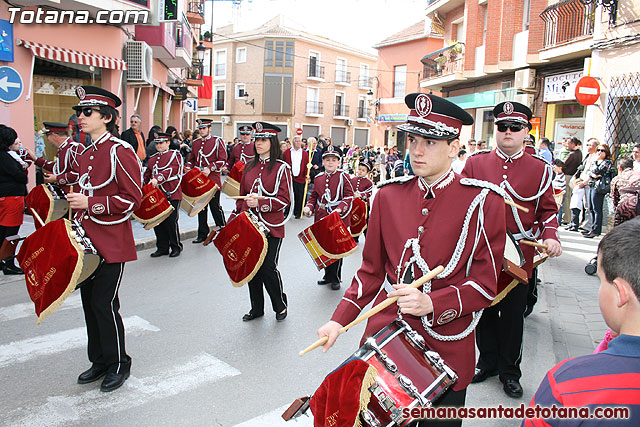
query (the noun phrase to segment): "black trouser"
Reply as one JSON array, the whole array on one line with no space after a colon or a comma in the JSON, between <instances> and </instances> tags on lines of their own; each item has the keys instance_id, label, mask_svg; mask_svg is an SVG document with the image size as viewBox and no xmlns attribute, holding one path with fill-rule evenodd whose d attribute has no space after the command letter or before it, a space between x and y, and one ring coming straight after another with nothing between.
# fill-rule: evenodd
<instances>
[{"instance_id":1,"label":"black trouser","mask_svg":"<svg viewBox=\"0 0 640 427\"><path fill-rule=\"evenodd\" d=\"M283 239L270 236L267 236L267 242L268 246L266 255L263 263L255 277L248 283L251 303L251 314L256 315L264 314L264 297L263 286L266 290L271 300L273 311L280 314L287 306L285 299L281 277L277 267L281 243Z\"/></svg>"},{"instance_id":2,"label":"black trouser","mask_svg":"<svg viewBox=\"0 0 640 427\"><path fill-rule=\"evenodd\" d=\"M217 226L222 227L226 224L224 213L220 204L220 196L221 192L217 191L215 195L209 203L208 206L210 211ZM208 235L210 230L208 224L208 215L207 208L204 208L198 215L198 238L205 239Z\"/></svg>"},{"instance_id":3,"label":"black trouser","mask_svg":"<svg viewBox=\"0 0 640 427\"><path fill-rule=\"evenodd\" d=\"M20 227L20 225L16 226L4 226L0 225L0 244L1 246L4 242L5 238L18 234Z\"/></svg>"},{"instance_id":4,"label":"black trouser","mask_svg":"<svg viewBox=\"0 0 640 427\"><path fill-rule=\"evenodd\" d=\"M129 372L131 359L125 352L125 335L124 326L119 311L120 306L118 294L124 268L124 263L103 263L92 277L83 282L81 288L81 296L88 336L88 358L94 365L108 368L108 372L121 373Z\"/></svg>"},{"instance_id":5,"label":"black trouser","mask_svg":"<svg viewBox=\"0 0 640 427\"><path fill-rule=\"evenodd\" d=\"M525 317L532 313L534 307L537 302L538 298L538 269L536 266L532 271L531 279L529 279L527 293L527 306L525 312Z\"/></svg>"},{"instance_id":6,"label":"black trouser","mask_svg":"<svg viewBox=\"0 0 640 427\"><path fill-rule=\"evenodd\" d=\"M433 405L434 408L443 407L453 407L462 408L465 404L466 394L467 388L459 391L454 391L451 389L447 390L443 396L437 401ZM412 427L461 427L463 419L430 419L428 420L416 421L409 425Z\"/></svg>"},{"instance_id":7,"label":"black trouser","mask_svg":"<svg viewBox=\"0 0 640 427\"><path fill-rule=\"evenodd\" d=\"M571 211L571 221L570 225L576 228L580 227L580 223L579 216L580 218L581 209L577 208L572 208Z\"/></svg>"},{"instance_id":8,"label":"black trouser","mask_svg":"<svg viewBox=\"0 0 640 427\"><path fill-rule=\"evenodd\" d=\"M590 209L593 214L592 221L592 225L591 232L595 234L601 234L603 222L603 206L604 202L605 194L596 192L594 188L591 188L590 199L589 203L590 205Z\"/></svg>"},{"instance_id":9,"label":"black trouser","mask_svg":"<svg viewBox=\"0 0 640 427\"><path fill-rule=\"evenodd\" d=\"M182 249L182 245L180 241L178 222L179 215L178 210L179 210L180 200L171 200L170 202L174 209L172 213L162 222L155 227L153 229L156 236L156 245L158 250L162 252L167 252L170 250Z\"/></svg>"},{"instance_id":10,"label":"black trouser","mask_svg":"<svg viewBox=\"0 0 640 427\"><path fill-rule=\"evenodd\" d=\"M330 283L341 283L341 269L343 261L341 257L339 260L333 263L327 267L325 267L324 280Z\"/></svg>"},{"instance_id":11,"label":"black trouser","mask_svg":"<svg viewBox=\"0 0 640 427\"><path fill-rule=\"evenodd\" d=\"M304 193L305 184L293 181L294 201L294 217L299 219L302 215L303 206L302 205Z\"/></svg>"},{"instance_id":12,"label":"black trouser","mask_svg":"<svg viewBox=\"0 0 640 427\"><path fill-rule=\"evenodd\" d=\"M511 380L519 380L521 376L520 364L522 355L522 349L524 314L527 302L528 284L519 282L498 304L485 309L476 329L476 341L480 354L477 364L477 368L489 371L497 371L502 381Z\"/></svg>"}]
</instances>

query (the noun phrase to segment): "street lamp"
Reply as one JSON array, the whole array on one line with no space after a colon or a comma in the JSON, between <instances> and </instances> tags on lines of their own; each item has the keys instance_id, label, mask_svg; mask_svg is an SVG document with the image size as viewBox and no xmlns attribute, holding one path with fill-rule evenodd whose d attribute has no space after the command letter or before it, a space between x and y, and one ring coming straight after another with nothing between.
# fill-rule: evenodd
<instances>
[{"instance_id":1,"label":"street lamp","mask_svg":"<svg viewBox=\"0 0 640 427\"><path fill-rule=\"evenodd\" d=\"M205 52L207 48L203 45L202 40L196 48L195 48L197 53L197 57L200 62L202 63L204 60Z\"/></svg>"}]
</instances>

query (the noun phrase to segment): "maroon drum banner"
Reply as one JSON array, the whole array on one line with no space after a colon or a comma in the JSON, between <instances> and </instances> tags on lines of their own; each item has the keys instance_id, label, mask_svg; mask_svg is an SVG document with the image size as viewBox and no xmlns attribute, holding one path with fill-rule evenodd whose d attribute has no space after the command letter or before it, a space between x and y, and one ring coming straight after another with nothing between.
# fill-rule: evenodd
<instances>
[{"instance_id":1,"label":"maroon drum banner","mask_svg":"<svg viewBox=\"0 0 640 427\"><path fill-rule=\"evenodd\" d=\"M56 188L49 184L43 184L33 188L26 196L25 201L29 212L33 209L45 224L63 217L68 211L69 206L65 196L59 188ZM34 222L36 229L41 227L40 222L36 220Z\"/></svg>"},{"instance_id":2,"label":"maroon drum banner","mask_svg":"<svg viewBox=\"0 0 640 427\"><path fill-rule=\"evenodd\" d=\"M65 219L61 219L49 223L38 229L24 240L16 257L25 274L26 285L30 298L34 302L38 323L56 310L75 289L83 267L83 250L73 237L71 222Z\"/></svg>"},{"instance_id":3,"label":"maroon drum banner","mask_svg":"<svg viewBox=\"0 0 640 427\"><path fill-rule=\"evenodd\" d=\"M227 177L222 185L222 192L229 196L240 196L240 183L242 179L243 172L245 165L242 161L238 161L232 168Z\"/></svg>"},{"instance_id":4,"label":"maroon drum banner","mask_svg":"<svg viewBox=\"0 0 640 427\"><path fill-rule=\"evenodd\" d=\"M233 286L238 287L242 286L253 278L258 271L264 261L267 251L267 241L266 236L260 229L257 223L246 212L242 212L225 226L220 231L214 239L214 244L222 256L225 268L232 282Z\"/></svg>"},{"instance_id":5,"label":"maroon drum banner","mask_svg":"<svg viewBox=\"0 0 640 427\"><path fill-rule=\"evenodd\" d=\"M181 203L181 207L187 212L189 216L196 216L201 210L205 208L218 190L218 186L198 169L194 168L184 175L181 184L181 188L183 193L183 197Z\"/></svg>"},{"instance_id":6,"label":"maroon drum banner","mask_svg":"<svg viewBox=\"0 0 640 427\"><path fill-rule=\"evenodd\" d=\"M144 224L144 228L148 230L159 224L171 214L174 209L161 190L155 187L151 184L146 184L142 189L143 194L140 206L132 215L135 219Z\"/></svg>"},{"instance_id":7,"label":"maroon drum banner","mask_svg":"<svg viewBox=\"0 0 640 427\"><path fill-rule=\"evenodd\" d=\"M350 231L352 237L358 237L365 231L367 227L368 211L368 207L367 202L359 198L354 198L350 215L351 215Z\"/></svg>"},{"instance_id":8,"label":"maroon drum banner","mask_svg":"<svg viewBox=\"0 0 640 427\"><path fill-rule=\"evenodd\" d=\"M342 221L338 213L334 211L333 213L315 223L297 235L302 242L315 263L318 270L327 267L339 259L347 256L357 250L357 244Z\"/></svg>"}]
</instances>

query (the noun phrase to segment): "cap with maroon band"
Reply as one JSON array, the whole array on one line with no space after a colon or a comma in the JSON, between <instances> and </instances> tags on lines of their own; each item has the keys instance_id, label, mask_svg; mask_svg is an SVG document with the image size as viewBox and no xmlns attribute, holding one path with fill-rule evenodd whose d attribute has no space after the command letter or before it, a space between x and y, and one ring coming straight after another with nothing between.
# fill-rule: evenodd
<instances>
[{"instance_id":1,"label":"cap with maroon band","mask_svg":"<svg viewBox=\"0 0 640 427\"><path fill-rule=\"evenodd\" d=\"M162 143L170 140L170 135L166 133L157 133L156 136L153 141L155 144Z\"/></svg>"},{"instance_id":2,"label":"cap with maroon band","mask_svg":"<svg viewBox=\"0 0 640 427\"><path fill-rule=\"evenodd\" d=\"M280 128L276 126L266 122L255 122L252 126L255 131L254 138L269 138L273 136L277 136L279 132L281 132Z\"/></svg>"},{"instance_id":3,"label":"cap with maroon band","mask_svg":"<svg viewBox=\"0 0 640 427\"><path fill-rule=\"evenodd\" d=\"M75 110L79 110L88 107L92 107L109 106L115 108L119 107L121 104L120 98L114 94L102 88L88 85L83 85L76 88L76 94L80 101L77 106L71 107Z\"/></svg>"},{"instance_id":4,"label":"cap with maroon band","mask_svg":"<svg viewBox=\"0 0 640 427\"><path fill-rule=\"evenodd\" d=\"M240 135L251 135L252 131L253 131L252 127L247 125L240 126L238 130Z\"/></svg>"},{"instance_id":5,"label":"cap with maroon band","mask_svg":"<svg viewBox=\"0 0 640 427\"><path fill-rule=\"evenodd\" d=\"M443 98L431 94L419 93L411 93L405 97L405 102L411 111L407 118L407 123L398 126L398 129L430 139L451 139L459 136L463 125L469 125L473 124L473 119L471 115L455 104Z\"/></svg>"},{"instance_id":6,"label":"cap with maroon band","mask_svg":"<svg viewBox=\"0 0 640 427\"><path fill-rule=\"evenodd\" d=\"M197 119L197 128L200 129L207 127L210 127L212 124L212 119L201 118L203 119Z\"/></svg>"},{"instance_id":7,"label":"cap with maroon band","mask_svg":"<svg viewBox=\"0 0 640 427\"><path fill-rule=\"evenodd\" d=\"M503 102L496 105L493 110L493 114L495 118L495 123L504 122L511 122L518 123L531 127L530 121L532 117L532 111L526 106L518 102L506 101L508 102Z\"/></svg>"},{"instance_id":8,"label":"cap with maroon band","mask_svg":"<svg viewBox=\"0 0 640 427\"><path fill-rule=\"evenodd\" d=\"M323 151L322 157L323 159L326 157L332 156L341 159L341 154L338 150L337 151L333 145L327 145Z\"/></svg>"},{"instance_id":9,"label":"cap with maroon band","mask_svg":"<svg viewBox=\"0 0 640 427\"><path fill-rule=\"evenodd\" d=\"M66 133L68 129L68 125L66 124L59 123L53 122L43 122L44 126L44 133L54 132L55 133Z\"/></svg>"}]
</instances>

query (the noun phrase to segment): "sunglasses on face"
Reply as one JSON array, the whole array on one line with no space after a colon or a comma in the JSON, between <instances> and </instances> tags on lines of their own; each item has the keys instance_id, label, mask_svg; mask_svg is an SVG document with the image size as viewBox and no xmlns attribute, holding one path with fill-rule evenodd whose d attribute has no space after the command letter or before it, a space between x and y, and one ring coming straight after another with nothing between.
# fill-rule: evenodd
<instances>
[{"instance_id":1,"label":"sunglasses on face","mask_svg":"<svg viewBox=\"0 0 640 427\"><path fill-rule=\"evenodd\" d=\"M76 110L76 114L79 118L80 117L84 114L84 116L89 117L90 117L95 109L93 108L84 108Z\"/></svg>"},{"instance_id":2,"label":"sunglasses on face","mask_svg":"<svg viewBox=\"0 0 640 427\"><path fill-rule=\"evenodd\" d=\"M524 127L524 126L520 124L512 123L498 123L497 126L499 132L506 132L508 128L511 132L518 132L525 128Z\"/></svg>"},{"instance_id":3,"label":"sunglasses on face","mask_svg":"<svg viewBox=\"0 0 640 427\"><path fill-rule=\"evenodd\" d=\"M606 150L604 149L599 149L596 151L601 152L605 152L606 154Z\"/></svg>"},{"instance_id":4,"label":"sunglasses on face","mask_svg":"<svg viewBox=\"0 0 640 427\"><path fill-rule=\"evenodd\" d=\"M471 143L468 145L472 146L476 146L478 144L474 143Z\"/></svg>"}]
</instances>

